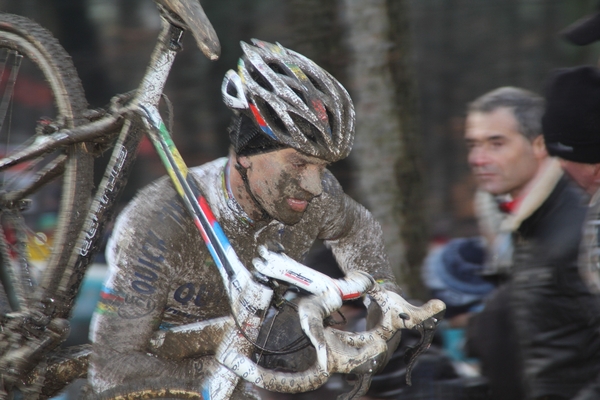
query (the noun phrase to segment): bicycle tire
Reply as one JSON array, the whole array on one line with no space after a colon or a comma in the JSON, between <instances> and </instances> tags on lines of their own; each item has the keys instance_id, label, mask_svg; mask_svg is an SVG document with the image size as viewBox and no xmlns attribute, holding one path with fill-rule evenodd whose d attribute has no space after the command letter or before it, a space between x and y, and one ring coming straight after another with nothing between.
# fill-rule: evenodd
<instances>
[{"instance_id":1,"label":"bicycle tire","mask_svg":"<svg viewBox=\"0 0 600 400\"><path fill-rule=\"evenodd\" d=\"M96 395L88 394L84 396L85 399L102 400L136 400L161 398L176 399L193 399L202 400L203 396L201 392L201 389L192 384L186 385L182 384L178 386L170 379L163 378L126 384L106 391Z\"/></svg>"},{"instance_id":2,"label":"bicycle tire","mask_svg":"<svg viewBox=\"0 0 600 400\"><path fill-rule=\"evenodd\" d=\"M202 400L211 396L203 392L202 388L197 381L185 383L179 382L174 382L169 378L155 378L146 380L127 383L98 394L91 393L91 389L88 387L84 389L81 397L85 400L121 400L164 399L189 399ZM231 400L260 400L260 394L254 389L250 389L237 385L231 396Z\"/></svg>"},{"instance_id":3,"label":"bicycle tire","mask_svg":"<svg viewBox=\"0 0 600 400\"><path fill-rule=\"evenodd\" d=\"M14 266L14 255L28 260L30 252L22 242L28 233L26 226L15 224L10 225L16 240L16 245L7 240L7 226L3 227L0 237L4 273L3 284L11 310L0 310L1 312L26 310L36 304L51 301L62 271L70 255L77 245L77 237L83 225L90 200L93 183L93 157L87 150L84 143L69 146L60 152L64 160L64 172L60 175L59 204L56 211L52 245L48 257L40 263L41 273L38 286L21 288L23 277L21 272L11 270L20 268ZM0 17L0 49L16 52L43 76L55 110L52 123L57 124L59 128L72 128L85 122L84 113L87 109L87 103L82 86L70 57L51 33L33 21L17 15L2 13ZM9 223L3 218L10 214L14 217L23 218L21 210L3 208L1 216L4 224ZM1 193L7 198L11 189L3 184ZM48 163L43 159L57 155L43 155L35 163ZM12 108L17 101L14 97L10 103ZM2 74L6 65L2 64ZM32 132L32 137L40 134ZM38 122L36 130L41 128ZM10 143L10 147L19 143Z\"/></svg>"}]
</instances>

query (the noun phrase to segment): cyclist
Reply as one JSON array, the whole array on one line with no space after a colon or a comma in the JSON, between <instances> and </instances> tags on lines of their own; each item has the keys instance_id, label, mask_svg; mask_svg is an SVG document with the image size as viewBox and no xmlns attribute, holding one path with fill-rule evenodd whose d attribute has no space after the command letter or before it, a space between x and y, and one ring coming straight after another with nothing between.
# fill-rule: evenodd
<instances>
[{"instance_id":1,"label":"cyclist","mask_svg":"<svg viewBox=\"0 0 600 400\"><path fill-rule=\"evenodd\" d=\"M345 194L337 181L327 169L328 164L346 157L350 151L354 133L354 107L349 95L339 82L309 59L280 45L253 40L253 45L241 43L244 55L239 59L237 72L231 70L226 74L222 87L223 101L234 113L229 131L231 146L229 155L190 170L192 181L202 193L244 265L252 269L252 259L258 256L258 247L270 240L280 243L291 258L302 261L315 241L321 239L329 246L344 271L359 270L368 272L388 290L399 292L384 251L381 228L368 211ZM208 251L170 181L164 177L143 189L120 215L107 248L109 275L92 322L91 334L94 350L90 363L89 380L95 394L126 383L164 378L197 385L216 363L210 356L175 361L148 354L149 339L155 331L230 314L229 306L221 278ZM255 396L241 382L234 393L234 399Z\"/></svg>"}]
</instances>

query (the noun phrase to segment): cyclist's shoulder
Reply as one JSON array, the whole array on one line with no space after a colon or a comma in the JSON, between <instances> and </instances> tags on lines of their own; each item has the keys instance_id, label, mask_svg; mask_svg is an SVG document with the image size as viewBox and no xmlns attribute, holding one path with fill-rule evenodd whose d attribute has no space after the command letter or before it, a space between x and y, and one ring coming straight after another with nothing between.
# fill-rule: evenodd
<instances>
[{"instance_id":1,"label":"cyclist's shoulder","mask_svg":"<svg viewBox=\"0 0 600 400\"><path fill-rule=\"evenodd\" d=\"M150 183L138 191L133 199L127 204L127 209L150 210L155 210L163 207L165 203L168 204L173 203L174 199L178 203L178 195L172 182L168 175L164 175ZM227 158L220 158L213 161L189 169L189 173L193 176L195 182L199 183L201 186L214 185L219 177Z\"/></svg>"},{"instance_id":2,"label":"cyclist's shoulder","mask_svg":"<svg viewBox=\"0 0 600 400\"><path fill-rule=\"evenodd\" d=\"M314 199L314 211L320 211L331 216L332 216L338 213L346 214L348 211L362 208L362 206L354 200L345 191L337 179L329 170L325 170L321 180L323 191L321 195Z\"/></svg>"},{"instance_id":3,"label":"cyclist's shoulder","mask_svg":"<svg viewBox=\"0 0 600 400\"><path fill-rule=\"evenodd\" d=\"M194 176L198 180L214 178L220 175L227 162L228 158L226 157L221 157L200 165L190 168L190 171Z\"/></svg>"},{"instance_id":4,"label":"cyclist's shoulder","mask_svg":"<svg viewBox=\"0 0 600 400\"><path fill-rule=\"evenodd\" d=\"M138 191L134 198L128 202L116 220L114 232L126 232L144 236L149 230L160 236L183 237L193 228L193 224L189 218L184 204L176 190L171 180L167 175L157 179ZM190 169L189 173L204 193L208 187L218 187L218 179L224 160L219 159ZM214 202L209 199L209 204Z\"/></svg>"},{"instance_id":5,"label":"cyclist's shoulder","mask_svg":"<svg viewBox=\"0 0 600 400\"><path fill-rule=\"evenodd\" d=\"M323 192L321 196L319 196L322 200L333 201L339 201L346 195L341 185L335 176L330 171L326 169L322 176L321 181Z\"/></svg>"}]
</instances>

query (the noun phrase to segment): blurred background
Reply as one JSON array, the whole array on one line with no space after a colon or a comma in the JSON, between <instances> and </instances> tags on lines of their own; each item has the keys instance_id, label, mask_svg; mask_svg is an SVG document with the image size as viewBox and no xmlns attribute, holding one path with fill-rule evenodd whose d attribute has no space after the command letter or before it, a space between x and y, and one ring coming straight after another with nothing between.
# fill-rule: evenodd
<instances>
[{"instance_id":1,"label":"blurred background","mask_svg":"<svg viewBox=\"0 0 600 400\"><path fill-rule=\"evenodd\" d=\"M558 33L570 23L594 11L598 2L589 0L201 0L203 6L220 39L223 53L219 61L209 62L186 36L185 49L178 57L165 90L175 107L174 139L188 165L196 165L226 154L228 147L227 130L230 114L220 98L220 84L227 69L234 68L241 53L239 40L248 41L253 37L280 43L311 58L344 83L355 101L357 116L355 149L349 158L331 167L349 194L367 206L383 224L387 248L397 276L412 297L426 298L418 271L432 243L478 234L471 204L475 186L468 169L462 135L466 103L497 86L512 85L543 93L544 78L552 68L596 63L600 52L599 46L576 47L562 40ZM80 75L91 108L103 106L115 95L137 87L158 34L159 16L152 0L0 0L0 10L27 16L49 29L69 52ZM122 202L131 198L139 188L165 172L148 141L139 146L140 155Z\"/></svg>"}]
</instances>

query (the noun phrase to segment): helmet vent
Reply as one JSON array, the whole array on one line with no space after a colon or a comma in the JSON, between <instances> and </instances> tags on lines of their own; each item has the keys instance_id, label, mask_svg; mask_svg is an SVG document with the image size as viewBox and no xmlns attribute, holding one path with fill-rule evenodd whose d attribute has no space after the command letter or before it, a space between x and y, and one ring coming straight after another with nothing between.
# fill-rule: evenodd
<instances>
[{"instance_id":1,"label":"helmet vent","mask_svg":"<svg viewBox=\"0 0 600 400\"><path fill-rule=\"evenodd\" d=\"M238 93L237 89L235 85L232 81L230 81L226 88L226 93L234 97L238 97Z\"/></svg>"},{"instance_id":2,"label":"helmet vent","mask_svg":"<svg viewBox=\"0 0 600 400\"><path fill-rule=\"evenodd\" d=\"M316 80L307 73L306 75L314 87L318 90L322 92L327 92L323 88L318 82L317 80Z\"/></svg>"},{"instance_id":3,"label":"helmet vent","mask_svg":"<svg viewBox=\"0 0 600 400\"><path fill-rule=\"evenodd\" d=\"M327 107L326 110L327 116L328 118L330 131L329 133L331 136L334 131L335 133L338 127L336 123L337 120L336 119Z\"/></svg>"},{"instance_id":4,"label":"helmet vent","mask_svg":"<svg viewBox=\"0 0 600 400\"><path fill-rule=\"evenodd\" d=\"M273 92L273 87L263 76L260 72L253 68L249 71L252 79L260 86L270 92Z\"/></svg>"},{"instance_id":5,"label":"helmet vent","mask_svg":"<svg viewBox=\"0 0 600 400\"><path fill-rule=\"evenodd\" d=\"M268 66L276 73L282 75L287 75L284 69L279 65L275 63L269 63Z\"/></svg>"},{"instance_id":6,"label":"helmet vent","mask_svg":"<svg viewBox=\"0 0 600 400\"><path fill-rule=\"evenodd\" d=\"M304 104L308 105L308 104L304 95L301 91L295 88L291 88L297 96L301 99Z\"/></svg>"},{"instance_id":7,"label":"helmet vent","mask_svg":"<svg viewBox=\"0 0 600 400\"><path fill-rule=\"evenodd\" d=\"M273 108L270 104L259 98L255 98L255 102L263 118L268 125L273 125L279 130L285 132L287 131L286 126Z\"/></svg>"},{"instance_id":8,"label":"helmet vent","mask_svg":"<svg viewBox=\"0 0 600 400\"><path fill-rule=\"evenodd\" d=\"M317 128L303 118L292 113L290 115L294 122L302 132L304 136L314 143L318 143L319 132Z\"/></svg>"}]
</instances>

